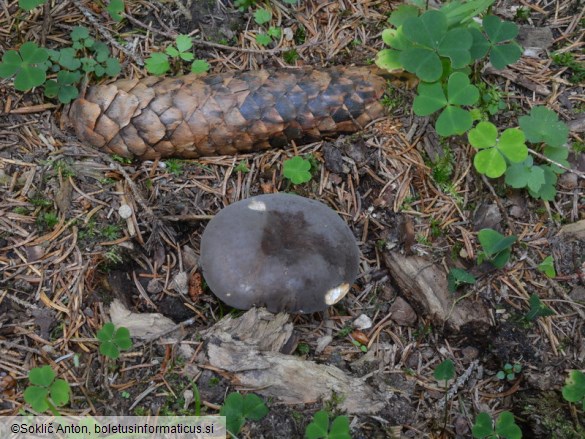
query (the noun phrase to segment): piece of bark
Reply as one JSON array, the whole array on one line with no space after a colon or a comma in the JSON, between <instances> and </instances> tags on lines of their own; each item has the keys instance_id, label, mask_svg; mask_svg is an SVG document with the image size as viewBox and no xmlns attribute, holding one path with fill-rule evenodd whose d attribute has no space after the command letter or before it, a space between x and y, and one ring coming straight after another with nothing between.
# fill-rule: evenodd
<instances>
[{"instance_id":1,"label":"piece of bark","mask_svg":"<svg viewBox=\"0 0 585 439\"><path fill-rule=\"evenodd\" d=\"M444 272L441 267L421 257L415 256L404 256L396 252L389 252L384 254L384 259L392 277L400 289L403 296L421 313L431 318L435 325L443 327L453 332L458 332L464 330L469 330L475 333L483 333L487 331L491 324L487 310L481 301L470 298L462 299L455 303L456 296L448 291L448 283Z\"/></svg>"},{"instance_id":2,"label":"piece of bark","mask_svg":"<svg viewBox=\"0 0 585 439\"><path fill-rule=\"evenodd\" d=\"M350 414L372 414L381 411L392 392L377 392L361 379L349 376L337 367L319 364L279 352L287 342L292 333L292 324L288 323L289 315L282 313L274 315L263 309L253 308L237 319L228 317L215 325L203 334L205 345L205 361L208 365L225 372L235 385L241 386L267 397L291 404L314 403L334 397L340 397L339 409Z\"/></svg>"}]
</instances>

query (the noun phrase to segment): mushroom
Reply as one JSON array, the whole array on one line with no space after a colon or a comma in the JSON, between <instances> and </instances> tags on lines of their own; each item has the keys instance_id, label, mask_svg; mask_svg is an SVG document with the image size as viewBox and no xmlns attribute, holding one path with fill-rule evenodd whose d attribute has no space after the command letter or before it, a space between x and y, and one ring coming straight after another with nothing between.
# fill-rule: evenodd
<instances>
[{"instance_id":1,"label":"mushroom","mask_svg":"<svg viewBox=\"0 0 585 439\"><path fill-rule=\"evenodd\" d=\"M202 235L200 253L200 264L204 278L215 295L227 304L237 309L248 309L252 307L265 307L271 312L308 313L322 311L341 300L349 290L358 273L359 252L355 238L348 226L334 211L322 203L296 195L280 193L256 196L234 203L222 210L210 221Z\"/></svg>"}]
</instances>

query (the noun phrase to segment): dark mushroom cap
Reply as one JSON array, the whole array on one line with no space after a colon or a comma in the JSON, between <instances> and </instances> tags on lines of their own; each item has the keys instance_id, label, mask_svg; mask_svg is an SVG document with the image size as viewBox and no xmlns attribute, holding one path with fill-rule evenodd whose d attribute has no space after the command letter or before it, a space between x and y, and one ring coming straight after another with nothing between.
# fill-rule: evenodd
<instances>
[{"instance_id":1,"label":"dark mushroom cap","mask_svg":"<svg viewBox=\"0 0 585 439\"><path fill-rule=\"evenodd\" d=\"M212 291L226 304L239 309L248 309L254 306L265 307L271 312L308 313L324 310L328 306L338 302L349 290L358 273L359 252L355 238L348 226L332 209L317 201L291 194L268 194L254 197L234 203L219 212L209 223L202 236L200 262L204 278Z\"/></svg>"}]
</instances>

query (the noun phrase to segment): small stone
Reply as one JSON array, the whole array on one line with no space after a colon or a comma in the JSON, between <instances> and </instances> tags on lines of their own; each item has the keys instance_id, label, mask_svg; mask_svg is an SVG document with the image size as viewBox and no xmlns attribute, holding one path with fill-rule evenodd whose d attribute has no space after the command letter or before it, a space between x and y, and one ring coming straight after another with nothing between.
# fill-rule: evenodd
<instances>
[{"instance_id":1,"label":"small stone","mask_svg":"<svg viewBox=\"0 0 585 439\"><path fill-rule=\"evenodd\" d=\"M470 346L463 348L462 353L465 359L470 361L474 360L479 357L479 352L477 348Z\"/></svg>"},{"instance_id":2,"label":"small stone","mask_svg":"<svg viewBox=\"0 0 585 439\"><path fill-rule=\"evenodd\" d=\"M572 300L576 302L585 303L585 287L581 286L575 286L569 294L569 296Z\"/></svg>"},{"instance_id":3,"label":"small stone","mask_svg":"<svg viewBox=\"0 0 585 439\"><path fill-rule=\"evenodd\" d=\"M525 209L517 205L515 205L510 208L510 216L514 217L515 218L521 218L525 216Z\"/></svg>"},{"instance_id":4,"label":"small stone","mask_svg":"<svg viewBox=\"0 0 585 439\"><path fill-rule=\"evenodd\" d=\"M327 335L320 337L317 341L317 345L315 349L315 354L318 355L322 353L328 345L332 342L333 338L333 337L329 335Z\"/></svg>"},{"instance_id":5,"label":"small stone","mask_svg":"<svg viewBox=\"0 0 585 439\"><path fill-rule=\"evenodd\" d=\"M353 327L354 327L360 330L364 330L368 329L372 327L372 322L370 318L366 315L365 314L361 314L353 323Z\"/></svg>"},{"instance_id":6,"label":"small stone","mask_svg":"<svg viewBox=\"0 0 585 439\"><path fill-rule=\"evenodd\" d=\"M129 205L125 204L124 204L119 207L118 212L121 218L126 219L130 218L132 215L132 209Z\"/></svg>"},{"instance_id":7,"label":"small stone","mask_svg":"<svg viewBox=\"0 0 585 439\"><path fill-rule=\"evenodd\" d=\"M186 272L182 271L175 276L171 284L171 288L172 288L176 291L184 295L188 293L188 276Z\"/></svg>"},{"instance_id":8,"label":"small stone","mask_svg":"<svg viewBox=\"0 0 585 439\"><path fill-rule=\"evenodd\" d=\"M572 173L568 173L562 174L559 178L559 185L565 189L570 190L572 190L578 187L578 178L576 174Z\"/></svg>"},{"instance_id":9,"label":"small stone","mask_svg":"<svg viewBox=\"0 0 585 439\"><path fill-rule=\"evenodd\" d=\"M414 326L416 322L417 318L417 314L410 305L410 304L400 297L397 297L393 304L390 306L391 319L399 325L404 326Z\"/></svg>"}]
</instances>

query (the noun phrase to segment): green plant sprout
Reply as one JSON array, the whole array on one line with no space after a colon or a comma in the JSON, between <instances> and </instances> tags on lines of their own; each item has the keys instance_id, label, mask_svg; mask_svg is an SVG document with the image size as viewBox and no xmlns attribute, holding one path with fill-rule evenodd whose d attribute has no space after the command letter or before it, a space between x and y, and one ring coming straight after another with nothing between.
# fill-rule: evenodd
<instances>
[{"instance_id":1,"label":"green plant sprout","mask_svg":"<svg viewBox=\"0 0 585 439\"><path fill-rule=\"evenodd\" d=\"M585 81L585 67L582 62L576 60L573 54L569 52L557 52L552 55L552 59L554 63L560 66L566 67L570 69L572 73L569 77L569 82L576 84L581 83Z\"/></svg>"},{"instance_id":2,"label":"green plant sprout","mask_svg":"<svg viewBox=\"0 0 585 439\"><path fill-rule=\"evenodd\" d=\"M294 184L302 184L310 181L312 177L310 172L311 166L310 161L299 156L294 157L283 162L283 176L289 180Z\"/></svg>"},{"instance_id":3,"label":"green plant sprout","mask_svg":"<svg viewBox=\"0 0 585 439\"><path fill-rule=\"evenodd\" d=\"M246 160L242 160L235 166L234 170L235 172L239 172L243 174L249 173L250 171L249 166L248 168L247 162Z\"/></svg>"},{"instance_id":4,"label":"green plant sprout","mask_svg":"<svg viewBox=\"0 0 585 439\"><path fill-rule=\"evenodd\" d=\"M477 439L496 439L500 438L509 439L522 439L522 432L518 425L516 424L514 416L511 412L507 411L501 412L496 421L494 426L491 416L486 412L479 413L472 428L473 437Z\"/></svg>"},{"instance_id":5,"label":"green plant sprout","mask_svg":"<svg viewBox=\"0 0 585 439\"><path fill-rule=\"evenodd\" d=\"M478 239L482 247L482 251L478 255L478 265L486 261L490 263L497 268L503 268L508 261L511 254L511 246L517 239L515 235L505 236L492 229L483 229L478 232Z\"/></svg>"},{"instance_id":6,"label":"green plant sprout","mask_svg":"<svg viewBox=\"0 0 585 439\"><path fill-rule=\"evenodd\" d=\"M448 392L447 392L449 380L452 380L455 376L455 367L453 361L449 359L444 359L434 370L433 375L436 380L444 387L445 391L445 395L444 404L445 408L444 415L444 424L446 427L447 421L448 411L447 406L448 408Z\"/></svg>"},{"instance_id":7,"label":"green plant sprout","mask_svg":"<svg viewBox=\"0 0 585 439\"><path fill-rule=\"evenodd\" d=\"M46 0L19 0L18 3L20 8L26 11L30 11L36 7L42 5L46 4Z\"/></svg>"},{"instance_id":8,"label":"green plant sprout","mask_svg":"<svg viewBox=\"0 0 585 439\"><path fill-rule=\"evenodd\" d=\"M464 284L473 284L476 282L476 278L471 274L464 270L456 268L451 268L448 274L447 273L448 288L450 292L454 293L458 288Z\"/></svg>"},{"instance_id":9,"label":"green plant sprout","mask_svg":"<svg viewBox=\"0 0 585 439\"><path fill-rule=\"evenodd\" d=\"M564 399L569 402L573 403L577 403L582 402L582 407L585 411L585 374L578 370L571 370L565 381L565 384L562 388L562 394Z\"/></svg>"},{"instance_id":10,"label":"green plant sprout","mask_svg":"<svg viewBox=\"0 0 585 439\"><path fill-rule=\"evenodd\" d=\"M471 128L473 121L472 115L468 110L464 110L461 106L470 106L475 104L479 98L479 93L478 88L471 84L468 77L464 73L456 72L449 76L447 83L447 92L446 96L443 87L440 82L428 83L423 82L419 84L417 89L418 93L414 100L413 109L416 115L421 116L428 116L442 109L435 126L437 133L443 136L449 136L455 134L462 134Z\"/></svg>"},{"instance_id":11,"label":"green plant sprout","mask_svg":"<svg viewBox=\"0 0 585 439\"><path fill-rule=\"evenodd\" d=\"M518 363L510 364L511 363L506 363L503 368L503 370L499 371L496 375L497 379L503 380L505 379L509 381L513 381L515 379L516 375L520 373L523 367Z\"/></svg>"},{"instance_id":12,"label":"green plant sprout","mask_svg":"<svg viewBox=\"0 0 585 439\"><path fill-rule=\"evenodd\" d=\"M477 126L469 131L468 136L469 141L472 146L480 151L475 154L474 161L474 165L477 171L491 178L497 178L503 175L507 168L507 161L513 163L521 163L528 157L528 149L525 143L525 137L523 132L516 128L512 128L506 129L498 138L498 131L496 126L490 122L480 122Z\"/></svg>"},{"instance_id":13,"label":"green plant sprout","mask_svg":"<svg viewBox=\"0 0 585 439\"><path fill-rule=\"evenodd\" d=\"M529 312L525 316L526 321L533 321L540 317L544 317L553 315L554 311L549 307L544 305L537 294L532 294L529 299L529 304L530 308Z\"/></svg>"},{"instance_id":14,"label":"green plant sprout","mask_svg":"<svg viewBox=\"0 0 585 439\"><path fill-rule=\"evenodd\" d=\"M204 73L208 71L210 66L205 60L199 59L195 59L191 50L193 46L193 41L191 37L187 35L178 35L175 40L175 45L167 47L165 52L157 52L153 53L145 61L145 67L148 72L154 75L162 75L168 72L171 68L170 59L179 60L188 62L192 62L190 69L192 73Z\"/></svg>"},{"instance_id":15,"label":"green plant sprout","mask_svg":"<svg viewBox=\"0 0 585 439\"><path fill-rule=\"evenodd\" d=\"M305 439L351 439L349 424L349 420L347 416L336 416L330 424L330 414L325 410L321 410L316 412L311 423L308 424L305 430Z\"/></svg>"},{"instance_id":16,"label":"green plant sprout","mask_svg":"<svg viewBox=\"0 0 585 439\"><path fill-rule=\"evenodd\" d=\"M245 396L237 392L231 392L225 399L220 411L220 416L226 416L226 426L229 433L235 437L240 431L247 419L257 421L265 417L268 413L268 409L262 399L258 396L254 394L248 394Z\"/></svg>"},{"instance_id":17,"label":"green plant sprout","mask_svg":"<svg viewBox=\"0 0 585 439\"><path fill-rule=\"evenodd\" d=\"M502 110L506 108L506 104L503 100L504 94L500 89L495 86L488 85L484 82L479 82L477 86L480 92L480 110L487 115L493 116Z\"/></svg>"},{"instance_id":18,"label":"green plant sprout","mask_svg":"<svg viewBox=\"0 0 585 439\"><path fill-rule=\"evenodd\" d=\"M46 72L47 68L46 63L49 57L48 51L32 42L26 42L17 50L9 50L4 53L0 67L0 78L7 78L15 75L14 84L14 88L19 91L26 91L43 84L46 79Z\"/></svg>"},{"instance_id":19,"label":"green plant sprout","mask_svg":"<svg viewBox=\"0 0 585 439\"><path fill-rule=\"evenodd\" d=\"M446 359L438 365L434 370L433 375L436 380L445 384L450 380L454 378L455 374L455 369L453 361L449 359Z\"/></svg>"},{"instance_id":20,"label":"green plant sprout","mask_svg":"<svg viewBox=\"0 0 585 439\"><path fill-rule=\"evenodd\" d=\"M547 277L552 278L556 277L556 272L554 266L554 262L553 257L549 255L537 266L538 270L545 274Z\"/></svg>"},{"instance_id":21,"label":"green plant sprout","mask_svg":"<svg viewBox=\"0 0 585 439\"><path fill-rule=\"evenodd\" d=\"M132 343L129 331L127 328L123 327L116 328L114 324L108 321L97 333L96 336L100 343L99 350L101 354L111 359L117 359L120 355L120 351L127 350L132 347Z\"/></svg>"},{"instance_id":22,"label":"green plant sprout","mask_svg":"<svg viewBox=\"0 0 585 439\"><path fill-rule=\"evenodd\" d=\"M49 409L55 415L60 415L56 408L63 406L69 402L70 394L70 386L64 379L56 379L56 374L48 364L44 366L30 369L29 376L30 386L26 388L23 395L26 402L37 412L42 413Z\"/></svg>"},{"instance_id":23,"label":"green plant sprout","mask_svg":"<svg viewBox=\"0 0 585 439\"><path fill-rule=\"evenodd\" d=\"M168 172L176 176L180 176L183 171L183 170L185 163L183 160L177 159L169 159L165 161L166 168Z\"/></svg>"}]
</instances>

